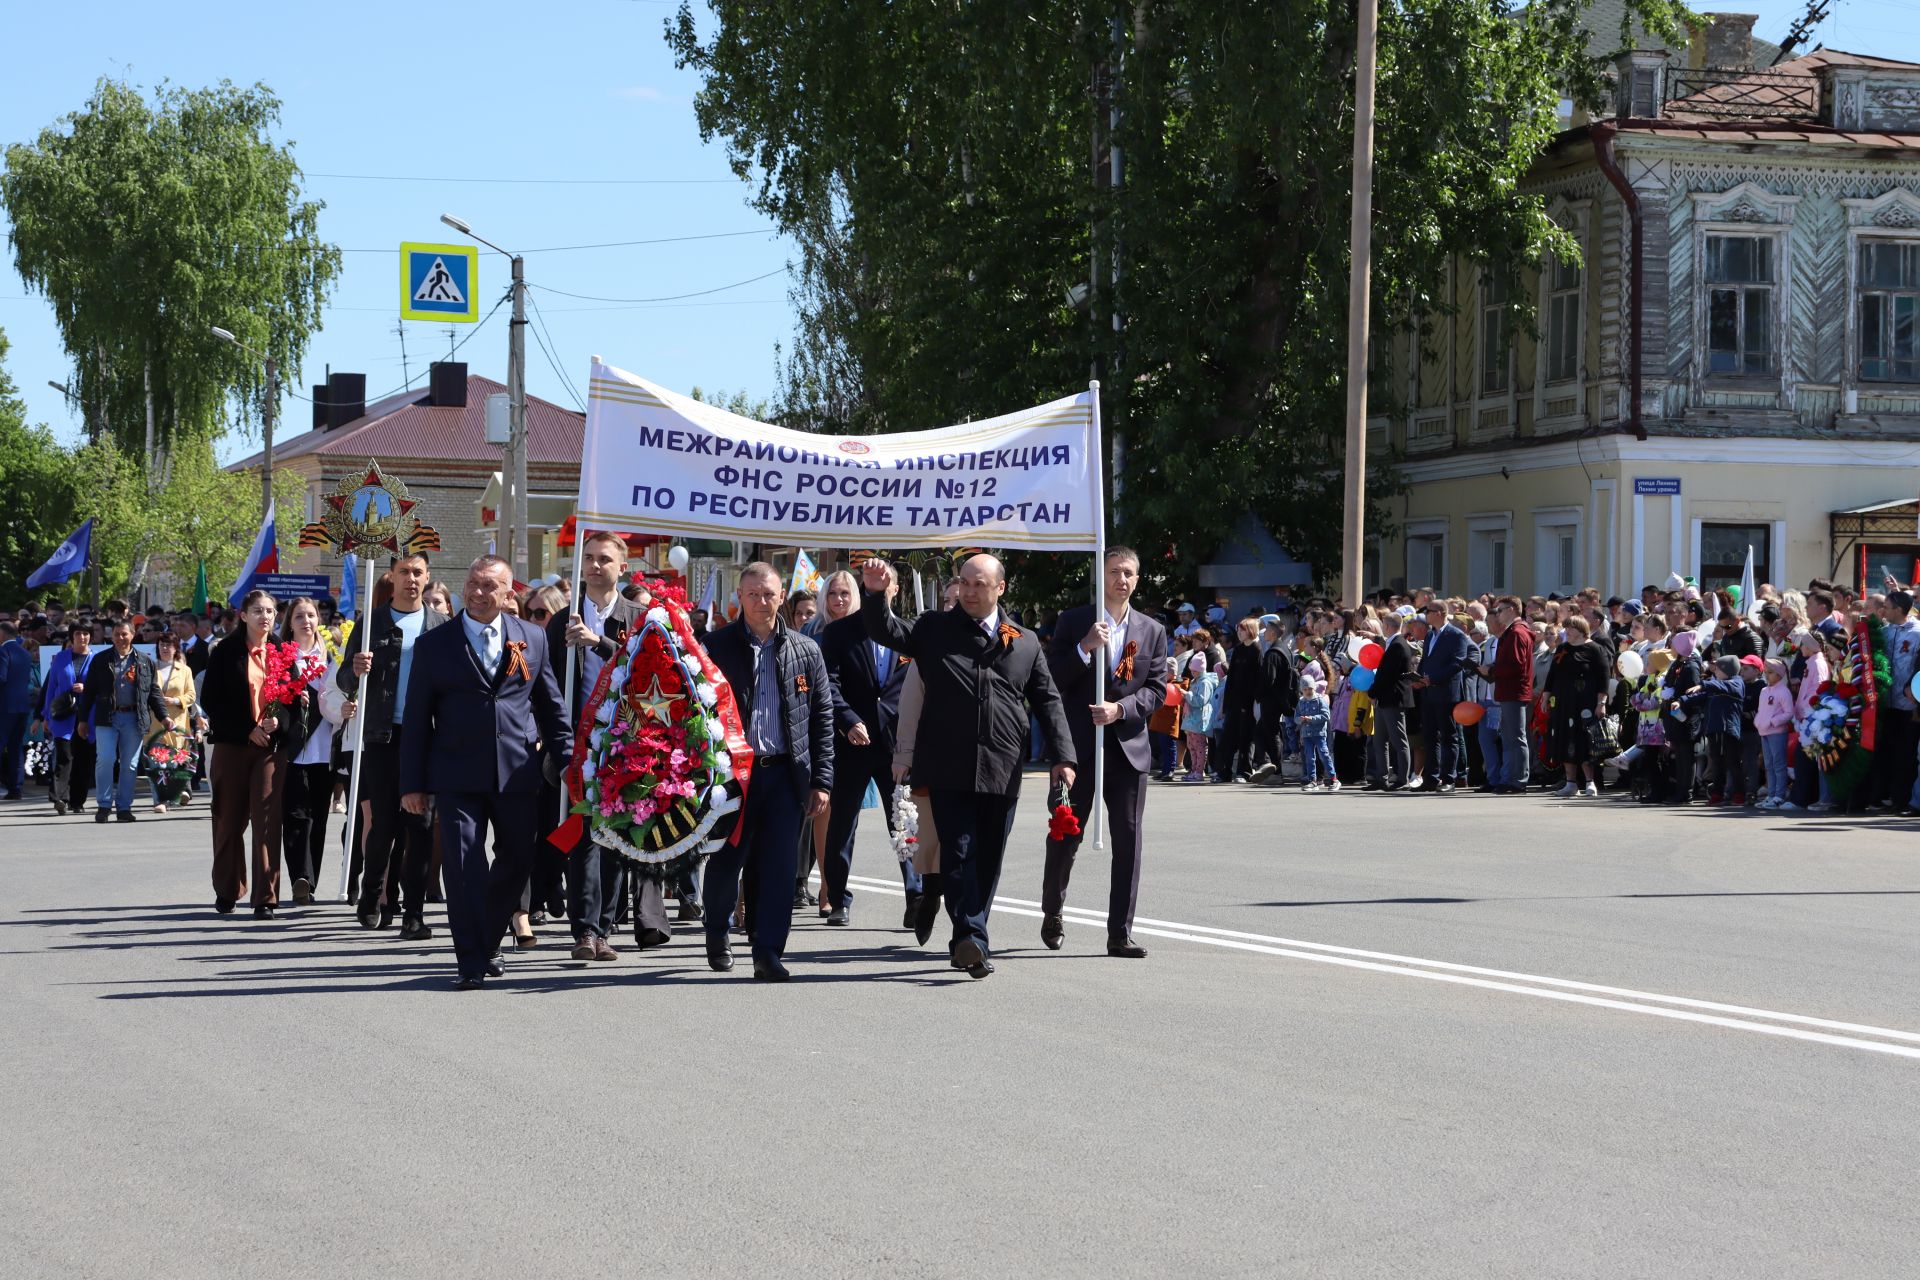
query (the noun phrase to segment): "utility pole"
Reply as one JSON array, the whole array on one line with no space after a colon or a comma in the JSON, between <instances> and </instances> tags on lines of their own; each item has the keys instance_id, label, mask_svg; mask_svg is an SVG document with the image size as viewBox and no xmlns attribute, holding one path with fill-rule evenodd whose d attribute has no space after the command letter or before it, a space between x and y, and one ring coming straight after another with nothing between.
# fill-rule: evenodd
<instances>
[{"instance_id":1,"label":"utility pole","mask_svg":"<svg viewBox=\"0 0 1920 1280\"><path fill-rule=\"evenodd\" d=\"M512 285L512 310L508 370L508 392L510 399L510 435L506 465L511 473L512 520L507 532L508 553L516 580L526 581L528 569L527 525L528 521L525 367L525 302L524 257L515 254L511 261Z\"/></svg>"},{"instance_id":2,"label":"utility pole","mask_svg":"<svg viewBox=\"0 0 1920 1280\"><path fill-rule=\"evenodd\" d=\"M1123 158L1117 135L1122 117L1117 86L1124 64L1125 25L1118 17L1110 21L1110 60L1094 66L1092 87L1094 104L1091 132L1092 166L1095 190L1105 190L1106 198L1094 221L1093 243L1090 255L1089 312L1094 319L1096 352L1091 364L1090 379L1111 386L1121 386L1125 319L1117 298L1121 279L1121 247L1117 232L1116 193L1121 186ZM1116 513L1122 496L1125 437L1116 413L1108 420L1112 502ZM1112 339L1109 353L1102 355L1096 300L1101 297L1104 273L1107 290L1108 326Z\"/></svg>"},{"instance_id":3,"label":"utility pole","mask_svg":"<svg viewBox=\"0 0 1920 1280\"><path fill-rule=\"evenodd\" d=\"M1341 599L1346 607L1358 607L1363 591L1366 473L1366 439L1373 151L1377 22L1377 0L1357 0L1358 20L1356 51L1350 258L1349 325L1347 361L1347 399Z\"/></svg>"}]
</instances>

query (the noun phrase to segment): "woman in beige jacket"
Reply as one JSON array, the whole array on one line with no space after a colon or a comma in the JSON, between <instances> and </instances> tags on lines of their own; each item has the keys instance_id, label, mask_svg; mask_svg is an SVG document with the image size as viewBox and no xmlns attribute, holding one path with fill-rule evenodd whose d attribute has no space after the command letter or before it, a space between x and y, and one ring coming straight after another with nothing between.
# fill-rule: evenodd
<instances>
[{"instance_id":1,"label":"woman in beige jacket","mask_svg":"<svg viewBox=\"0 0 1920 1280\"><path fill-rule=\"evenodd\" d=\"M177 637L167 631L156 640L154 693L166 709L166 719L155 718L142 751L156 745L172 749L188 748L201 715L197 702L193 672L180 654ZM191 795L191 787L179 788L167 775L157 775L153 779L154 813L166 814L169 803L185 806Z\"/></svg>"}]
</instances>

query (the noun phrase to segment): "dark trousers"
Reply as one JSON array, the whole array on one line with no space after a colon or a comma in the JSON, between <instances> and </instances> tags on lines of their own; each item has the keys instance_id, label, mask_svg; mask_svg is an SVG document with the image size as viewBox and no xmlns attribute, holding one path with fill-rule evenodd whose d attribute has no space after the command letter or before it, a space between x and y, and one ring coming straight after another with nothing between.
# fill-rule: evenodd
<instances>
[{"instance_id":1,"label":"dark trousers","mask_svg":"<svg viewBox=\"0 0 1920 1280\"><path fill-rule=\"evenodd\" d=\"M568 897L568 914L574 938L578 941L591 934L606 940L612 936L625 883L626 867L618 855L584 835L566 858ZM549 846L538 854L543 858L548 855Z\"/></svg>"},{"instance_id":2,"label":"dark trousers","mask_svg":"<svg viewBox=\"0 0 1920 1280\"><path fill-rule=\"evenodd\" d=\"M83 811L95 766L94 747L91 740L70 737L55 739L55 771L51 789L52 796L63 801L70 811Z\"/></svg>"},{"instance_id":3,"label":"dark trousers","mask_svg":"<svg viewBox=\"0 0 1920 1280\"><path fill-rule=\"evenodd\" d=\"M1916 743L1920 738L1920 725L1916 724L1913 711L1892 708L1883 702L1879 710L1874 751L1875 785L1872 790L1874 799L1890 802L1896 809L1908 806L1915 785L1916 769L1920 762L1916 757Z\"/></svg>"},{"instance_id":4,"label":"dark trousers","mask_svg":"<svg viewBox=\"0 0 1920 1280\"><path fill-rule=\"evenodd\" d=\"M24 782L27 731L32 717L30 712L0 713L0 784L8 795L17 796L22 793Z\"/></svg>"},{"instance_id":5,"label":"dark trousers","mask_svg":"<svg viewBox=\"0 0 1920 1280\"><path fill-rule=\"evenodd\" d=\"M945 789L932 789L929 796L941 848L943 883L948 914L954 929L953 941L972 940L986 953L988 948L988 919L1003 864L1005 849L1014 819L1016 796Z\"/></svg>"},{"instance_id":6,"label":"dark trousers","mask_svg":"<svg viewBox=\"0 0 1920 1280\"><path fill-rule=\"evenodd\" d=\"M1426 744L1426 774L1435 783L1453 783L1463 770L1460 752L1459 726L1452 719L1454 700L1424 692L1420 702L1422 735Z\"/></svg>"},{"instance_id":7,"label":"dark trousers","mask_svg":"<svg viewBox=\"0 0 1920 1280\"><path fill-rule=\"evenodd\" d=\"M401 807L398 785L401 726L396 726L388 743L366 743L362 777L362 795L371 805L371 828L365 844L364 866L360 884L359 910L377 909L384 895L389 911L399 905L405 918L423 915L425 892L432 855L431 818L406 813ZM536 797L527 796L527 809L531 816Z\"/></svg>"},{"instance_id":8,"label":"dark trousers","mask_svg":"<svg viewBox=\"0 0 1920 1280\"><path fill-rule=\"evenodd\" d=\"M879 746L857 747L841 744L836 752L834 784L831 793L826 840L825 885L827 902L835 907L851 903L854 894L848 889L856 830L869 781L879 789L886 828L890 833L894 824L889 799L892 793L891 753ZM915 896L922 890L921 879L908 862L898 864L906 892Z\"/></svg>"},{"instance_id":9,"label":"dark trousers","mask_svg":"<svg viewBox=\"0 0 1920 1280\"><path fill-rule=\"evenodd\" d=\"M1233 778L1247 775L1253 766L1255 742L1255 719L1252 705L1226 708L1215 772L1222 778Z\"/></svg>"},{"instance_id":10,"label":"dark trousers","mask_svg":"<svg viewBox=\"0 0 1920 1280\"><path fill-rule=\"evenodd\" d=\"M1271 764L1276 771L1282 766L1283 757L1282 727L1285 721L1285 714L1276 707L1267 707L1263 703L1256 731L1256 743L1253 762Z\"/></svg>"},{"instance_id":11,"label":"dark trousers","mask_svg":"<svg viewBox=\"0 0 1920 1280\"><path fill-rule=\"evenodd\" d=\"M1670 722L1667 727L1669 773L1669 783L1666 797L1669 803L1686 804L1691 800L1695 768L1695 744L1691 736L1676 733Z\"/></svg>"},{"instance_id":12,"label":"dark trousers","mask_svg":"<svg viewBox=\"0 0 1920 1280\"><path fill-rule=\"evenodd\" d=\"M442 838L442 871L448 922L460 975L472 978L483 977L487 960L496 954L531 870L537 815L537 793L441 792L435 797ZM493 857L490 866L485 841L490 826L493 837Z\"/></svg>"},{"instance_id":13,"label":"dark trousers","mask_svg":"<svg viewBox=\"0 0 1920 1280\"><path fill-rule=\"evenodd\" d=\"M333 776L330 763L316 764L282 766L286 775L282 813L283 858L290 879L307 881L317 886L324 853L331 802Z\"/></svg>"},{"instance_id":14,"label":"dark trousers","mask_svg":"<svg viewBox=\"0 0 1920 1280\"><path fill-rule=\"evenodd\" d=\"M737 839L709 855L704 906L705 929L710 944L725 939L744 870L748 903L755 908L745 913L754 958L777 961L784 953L793 917L790 907L798 857L798 843L802 814L802 795L795 782L790 760L785 755L757 760L748 785Z\"/></svg>"},{"instance_id":15,"label":"dark trousers","mask_svg":"<svg viewBox=\"0 0 1920 1280\"><path fill-rule=\"evenodd\" d=\"M276 906L281 865L281 812L285 762L275 748L243 743L219 743L212 749L211 804L213 852L212 880L216 901L237 901L248 896L248 878L251 874L253 906Z\"/></svg>"},{"instance_id":16,"label":"dark trousers","mask_svg":"<svg viewBox=\"0 0 1920 1280\"><path fill-rule=\"evenodd\" d=\"M1106 828L1104 837L1111 854L1107 932L1110 941L1119 942L1130 938L1141 871L1141 836L1147 785L1145 775L1134 770L1121 751L1109 749L1104 756ZM1059 916L1065 904L1068 885L1083 834L1058 841L1049 839L1045 846L1042 907L1047 916ZM1084 769L1077 771L1069 802L1085 830L1092 803L1093 773L1088 760Z\"/></svg>"},{"instance_id":17,"label":"dark trousers","mask_svg":"<svg viewBox=\"0 0 1920 1280\"><path fill-rule=\"evenodd\" d=\"M1747 785L1741 734L1721 732L1708 735L1708 776L1712 793L1728 800L1737 795L1745 795Z\"/></svg>"}]
</instances>

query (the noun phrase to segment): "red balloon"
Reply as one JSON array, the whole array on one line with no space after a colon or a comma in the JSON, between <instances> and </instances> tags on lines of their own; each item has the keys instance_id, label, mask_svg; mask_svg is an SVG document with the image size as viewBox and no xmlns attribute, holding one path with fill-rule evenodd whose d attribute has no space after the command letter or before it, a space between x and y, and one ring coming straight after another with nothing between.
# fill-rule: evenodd
<instances>
[{"instance_id":1,"label":"red balloon","mask_svg":"<svg viewBox=\"0 0 1920 1280\"><path fill-rule=\"evenodd\" d=\"M1377 669L1384 655L1384 648L1376 643L1367 643L1359 652L1356 659L1360 667L1370 670Z\"/></svg>"},{"instance_id":2,"label":"red balloon","mask_svg":"<svg viewBox=\"0 0 1920 1280\"><path fill-rule=\"evenodd\" d=\"M1464 701L1457 703L1453 711L1453 718L1458 725L1471 726L1479 723L1485 716L1485 707L1476 702Z\"/></svg>"}]
</instances>

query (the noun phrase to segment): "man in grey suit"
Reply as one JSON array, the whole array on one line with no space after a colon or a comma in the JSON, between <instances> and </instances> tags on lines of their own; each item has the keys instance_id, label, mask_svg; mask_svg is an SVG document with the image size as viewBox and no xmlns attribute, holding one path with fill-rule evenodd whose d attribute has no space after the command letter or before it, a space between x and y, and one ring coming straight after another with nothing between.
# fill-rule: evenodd
<instances>
[{"instance_id":1,"label":"man in grey suit","mask_svg":"<svg viewBox=\"0 0 1920 1280\"><path fill-rule=\"evenodd\" d=\"M1086 766L1079 771L1069 794L1073 811L1085 827L1094 791L1094 733L1104 732L1104 797L1112 862L1107 927L1108 955L1143 959L1147 952L1131 938L1141 866L1141 839L1150 757L1146 722L1163 702L1168 680L1165 631L1155 619L1129 607L1141 568L1137 552L1124 546L1109 548L1104 559L1104 608L1097 620L1090 604L1063 611L1056 625L1048 665L1060 693L1078 759ZM1083 836L1046 841L1041 934L1045 946L1058 950L1064 941L1063 911L1069 879ZM1103 663L1108 675L1104 698L1095 702L1094 663ZM1075 645L1064 642L1072 636L1083 636Z\"/></svg>"}]
</instances>

